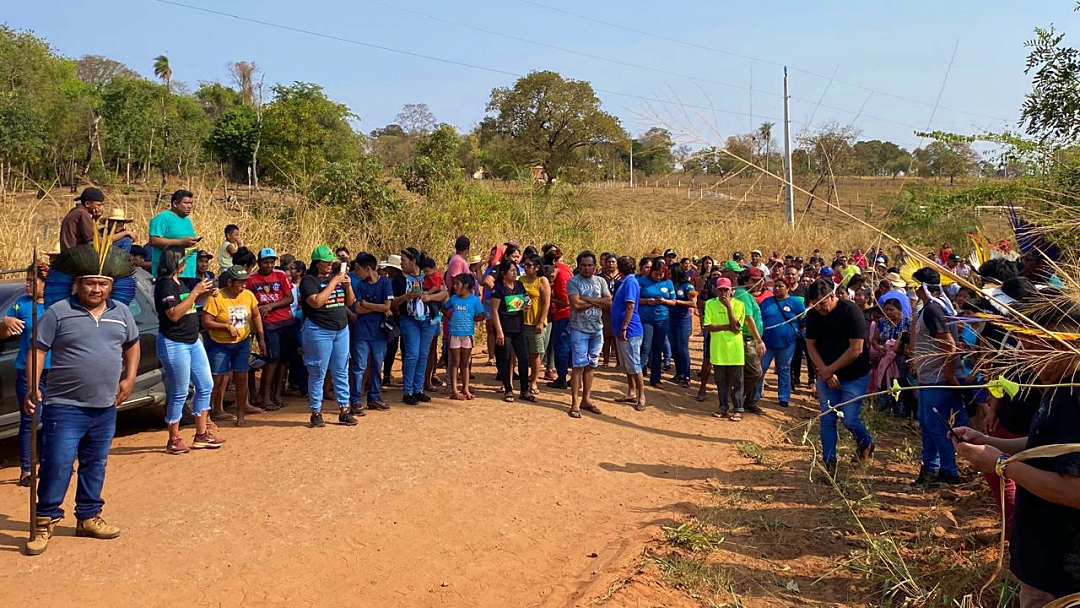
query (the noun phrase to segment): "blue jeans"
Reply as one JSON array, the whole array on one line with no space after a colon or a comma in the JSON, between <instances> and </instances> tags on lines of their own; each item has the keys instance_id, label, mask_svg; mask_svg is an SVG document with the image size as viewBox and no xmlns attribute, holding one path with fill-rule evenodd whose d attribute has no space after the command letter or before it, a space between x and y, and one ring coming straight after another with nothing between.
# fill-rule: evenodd
<instances>
[{"instance_id":1,"label":"blue jeans","mask_svg":"<svg viewBox=\"0 0 1080 608\"><path fill-rule=\"evenodd\" d=\"M670 319L670 340L676 375L688 380L690 379L690 347L689 342L692 331L692 321L688 313L683 319Z\"/></svg>"},{"instance_id":2,"label":"blue jeans","mask_svg":"<svg viewBox=\"0 0 1080 608\"><path fill-rule=\"evenodd\" d=\"M166 391L166 408L165 423L172 424L180 422L190 383L196 387L192 405L192 412L196 417L210 408L210 401L213 388L213 380L207 354L200 340L192 344L174 341L158 333L156 345L157 356L162 366Z\"/></svg>"},{"instance_id":3,"label":"blue jeans","mask_svg":"<svg viewBox=\"0 0 1080 608\"><path fill-rule=\"evenodd\" d=\"M870 378L869 373L860 378L841 382L841 389L837 390L831 388L819 377L816 384L819 396L820 411L824 412L834 405L854 399L866 394ZM861 419L861 401L855 401L838 409L843 415L843 425L852 433L858 447L862 448L874 442ZM822 416L820 434L823 452L822 459L826 462L836 462L838 434L837 429L838 412L834 411Z\"/></svg>"},{"instance_id":4,"label":"blue jeans","mask_svg":"<svg viewBox=\"0 0 1080 608\"><path fill-rule=\"evenodd\" d=\"M77 488L75 500L75 514L78 520L90 519L101 512L104 502L101 497L110 445L114 435L117 411L115 407L89 408L49 403L42 411L43 423L42 447L38 493L38 516L59 519L64 517L62 506L70 481L76 456L79 462Z\"/></svg>"},{"instance_id":5,"label":"blue jeans","mask_svg":"<svg viewBox=\"0 0 1080 608\"><path fill-rule=\"evenodd\" d=\"M557 374L559 379L565 381L571 362L571 341L569 327L569 319L562 319L551 322L551 340Z\"/></svg>"},{"instance_id":6,"label":"blue jeans","mask_svg":"<svg viewBox=\"0 0 1080 608\"><path fill-rule=\"evenodd\" d=\"M758 400L762 395L765 375L771 363L776 360L776 372L778 379L778 401L782 403L789 403L791 396L792 386L791 363L796 347L794 342L788 346L776 349L768 348L763 356L761 364L761 380L756 388Z\"/></svg>"},{"instance_id":7,"label":"blue jeans","mask_svg":"<svg viewBox=\"0 0 1080 608\"><path fill-rule=\"evenodd\" d=\"M310 321L305 321L302 331L304 358L308 373L309 406L313 413L321 413L325 377L329 371L339 409L349 408L349 380L348 376L349 346L349 329L331 330L323 328Z\"/></svg>"},{"instance_id":8,"label":"blue jeans","mask_svg":"<svg viewBox=\"0 0 1080 608\"><path fill-rule=\"evenodd\" d=\"M664 344L667 338L669 321L666 319L643 322L642 362L649 368L650 374L649 383L654 384L660 383L662 379L662 360L664 352Z\"/></svg>"},{"instance_id":9,"label":"blue jeans","mask_svg":"<svg viewBox=\"0 0 1080 608\"><path fill-rule=\"evenodd\" d=\"M943 475L950 476L958 475L954 446L948 436L947 422L953 412L956 412L955 426L966 426L969 420L959 390L918 388L918 418L922 439L922 467L929 472L940 471Z\"/></svg>"},{"instance_id":10,"label":"blue jeans","mask_svg":"<svg viewBox=\"0 0 1080 608\"><path fill-rule=\"evenodd\" d=\"M31 459L30 448L33 420L25 411L24 406L28 393L28 375L26 369L16 369L16 383L15 390L20 416L20 423L18 437L20 456L20 473L28 473L31 468ZM44 399L45 380L49 371L44 370L39 381L39 393Z\"/></svg>"},{"instance_id":11,"label":"blue jeans","mask_svg":"<svg viewBox=\"0 0 1080 608\"><path fill-rule=\"evenodd\" d=\"M403 316L400 321L401 336L402 340L401 346L404 350L403 371L403 395L410 395L423 392L425 379L427 359L433 339L440 329L440 324L432 324L430 320L418 321L410 317Z\"/></svg>"},{"instance_id":12,"label":"blue jeans","mask_svg":"<svg viewBox=\"0 0 1080 608\"><path fill-rule=\"evenodd\" d=\"M363 379L366 370L371 369L370 379L371 387L368 393L368 404L381 398L381 372L387 349L388 341L384 338L373 340L354 340L352 346L352 357L354 365L352 370L353 378L351 389L350 402L357 405L363 403Z\"/></svg>"}]
</instances>

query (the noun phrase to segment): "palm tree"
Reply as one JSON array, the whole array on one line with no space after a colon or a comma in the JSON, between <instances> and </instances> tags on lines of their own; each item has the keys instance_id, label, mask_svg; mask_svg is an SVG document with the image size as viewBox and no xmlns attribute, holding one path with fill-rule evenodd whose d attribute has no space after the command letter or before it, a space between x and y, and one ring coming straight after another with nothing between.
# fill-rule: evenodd
<instances>
[{"instance_id":1,"label":"palm tree","mask_svg":"<svg viewBox=\"0 0 1080 608\"><path fill-rule=\"evenodd\" d=\"M171 93L171 79L173 73L170 65L169 58L165 55L159 55L154 59L153 70L155 76L164 82L165 88L162 98L163 130L164 135L163 139L162 156L161 164L160 168L161 172L161 182L156 199L156 203L160 203L161 196L166 184L166 156L168 151L169 135L169 131L167 107L167 102L168 98Z\"/></svg>"},{"instance_id":2,"label":"palm tree","mask_svg":"<svg viewBox=\"0 0 1080 608\"><path fill-rule=\"evenodd\" d=\"M758 131L761 138L765 140L765 157L766 171L769 171L769 157L771 150L771 133L772 129L776 124L768 121L761 124Z\"/></svg>"}]
</instances>

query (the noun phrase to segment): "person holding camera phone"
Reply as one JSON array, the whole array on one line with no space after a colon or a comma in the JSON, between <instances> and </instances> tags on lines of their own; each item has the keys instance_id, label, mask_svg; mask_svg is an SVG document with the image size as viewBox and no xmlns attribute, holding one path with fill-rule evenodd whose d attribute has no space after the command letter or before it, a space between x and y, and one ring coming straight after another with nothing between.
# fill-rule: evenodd
<instances>
[{"instance_id":1,"label":"person holding camera phone","mask_svg":"<svg viewBox=\"0 0 1080 608\"><path fill-rule=\"evenodd\" d=\"M328 370L333 385L334 393L339 409L338 423L348 426L357 425L356 417L350 412L350 392L348 372L350 351L349 319L346 308L354 306L355 296L348 274L348 266L336 257L328 246L321 245L313 251L310 268L301 281L299 291L303 309L302 344L304 360L308 370L310 421L311 427L320 428L325 425L321 413L324 383Z\"/></svg>"},{"instance_id":2,"label":"person holding camera phone","mask_svg":"<svg viewBox=\"0 0 1080 608\"><path fill-rule=\"evenodd\" d=\"M155 215L149 223L149 233L151 252L151 274L158 277L158 265L165 248L173 246L186 248L187 254L184 258L184 267L179 279L194 279L197 275L196 245L203 239L197 236L190 216L194 206L194 193L181 189L172 193L170 208Z\"/></svg>"}]
</instances>

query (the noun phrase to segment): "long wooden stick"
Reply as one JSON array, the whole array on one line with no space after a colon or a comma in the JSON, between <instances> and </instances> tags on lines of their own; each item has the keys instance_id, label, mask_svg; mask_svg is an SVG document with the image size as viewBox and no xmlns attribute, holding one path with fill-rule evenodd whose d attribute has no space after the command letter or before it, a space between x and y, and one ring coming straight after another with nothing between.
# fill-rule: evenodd
<instances>
[{"instance_id":1,"label":"long wooden stick","mask_svg":"<svg viewBox=\"0 0 1080 608\"><path fill-rule=\"evenodd\" d=\"M31 542L37 539L37 519L38 445L37 441L41 408L41 404L35 400L35 408L31 417L30 456L29 528ZM38 248L35 244L33 251L32 266L34 290L31 297L31 305L32 333L30 349L30 373L28 379L28 395L32 396L36 395L40 385L37 360L38 348L38 329L37 280ZM19 407L25 407L24 403Z\"/></svg>"}]
</instances>

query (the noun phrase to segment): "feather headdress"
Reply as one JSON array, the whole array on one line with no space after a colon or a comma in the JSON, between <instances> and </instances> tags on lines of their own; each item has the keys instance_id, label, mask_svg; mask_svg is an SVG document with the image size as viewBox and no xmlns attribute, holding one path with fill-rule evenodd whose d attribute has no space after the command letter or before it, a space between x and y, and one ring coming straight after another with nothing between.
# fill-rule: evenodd
<instances>
[{"instance_id":1,"label":"feather headdress","mask_svg":"<svg viewBox=\"0 0 1080 608\"><path fill-rule=\"evenodd\" d=\"M86 277L104 277L113 281L112 299L129 304L135 296L136 284L133 276L134 268L129 255L121 249L112 246L99 250L94 243L68 249L60 254L53 263L45 287L45 305L49 306L70 296L74 279Z\"/></svg>"}]
</instances>

